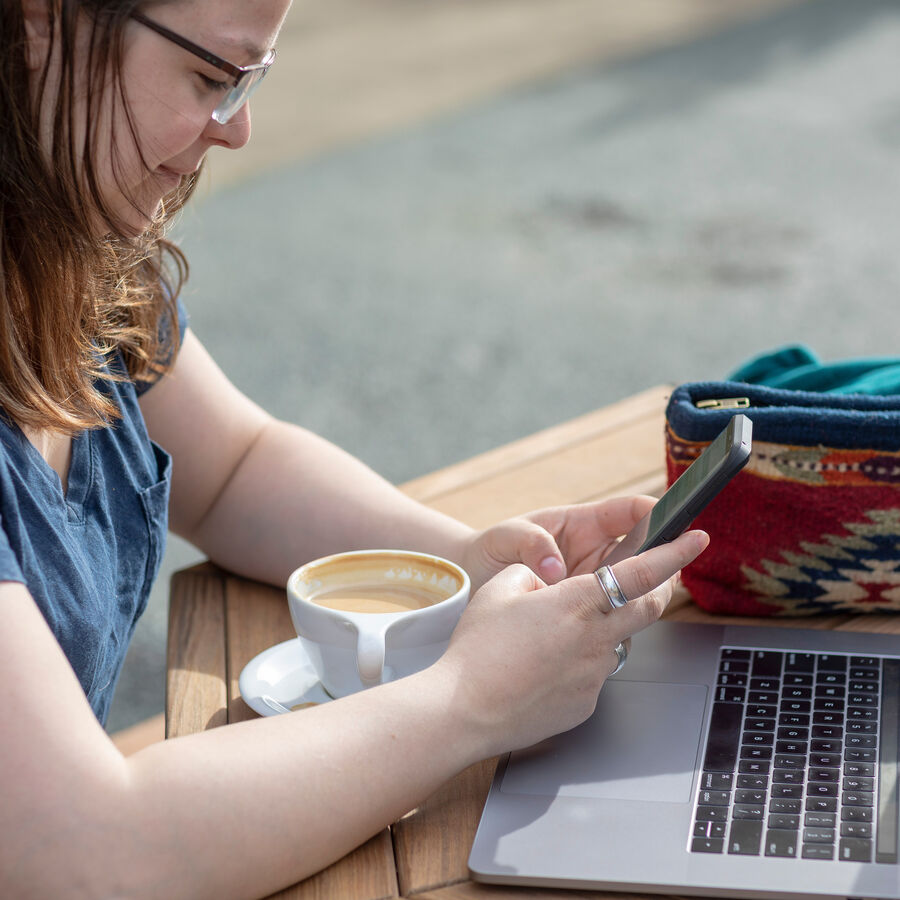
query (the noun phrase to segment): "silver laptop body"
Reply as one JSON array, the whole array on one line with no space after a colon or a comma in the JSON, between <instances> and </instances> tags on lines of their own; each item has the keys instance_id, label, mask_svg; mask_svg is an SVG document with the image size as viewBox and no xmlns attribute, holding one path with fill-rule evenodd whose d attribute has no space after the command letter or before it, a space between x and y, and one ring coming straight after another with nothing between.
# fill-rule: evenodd
<instances>
[{"instance_id":1,"label":"silver laptop body","mask_svg":"<svg viewBox=\"0 0 900 900\"><path fill-rule=\"evenodd\" d=\"M469 866L473 879L490 883L757 898L900 897L898 846L898 746L900 739L900 636L782 628L694 625L660 622L635 637L627 665L603 687L595 714L580 727L505 758L499 765L471 851Z\"/></svg>"}]
</instances>

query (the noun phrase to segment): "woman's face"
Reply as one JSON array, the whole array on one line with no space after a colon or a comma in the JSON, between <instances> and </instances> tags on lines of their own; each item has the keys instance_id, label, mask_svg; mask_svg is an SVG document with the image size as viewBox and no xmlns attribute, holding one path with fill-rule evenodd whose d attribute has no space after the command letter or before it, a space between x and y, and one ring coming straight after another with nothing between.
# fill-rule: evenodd
<instances>
[{"instance_id":1,"label":"woman's face","mask_svg":"<svg viewBox=\"0 0 900 900\"><path fill-rule=\"evenodd\" d=\"M102 111L97 127L98 142L94 164L101 195L112 213L130 233L138 234L149 226L165 195L176 189L184 176L197 170L210 147L241 148L251 136L249 103L238 110L226 124L219 124L210 116L232 80L224 72L133 19L125 27L121 81L137 140L135 144L117 92L111 89L102 99ZM146 9L146 15L159 24L237 66L258 63L274 44L291 0L184 0L155 4Z\"/></svg>"}]
</instances>

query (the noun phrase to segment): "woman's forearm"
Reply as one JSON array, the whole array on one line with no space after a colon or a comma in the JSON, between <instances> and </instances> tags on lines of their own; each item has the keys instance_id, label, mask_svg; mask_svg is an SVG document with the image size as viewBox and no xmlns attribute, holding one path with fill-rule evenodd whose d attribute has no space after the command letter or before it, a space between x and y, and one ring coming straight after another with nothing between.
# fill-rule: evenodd
<instances>
[{"instance_id":1,"label":"woman's forearm","mask_svg":"<svg viewBox=\"0 0 900 900\"><path fill-rule=\"evenodd\" d=\"M176 842L182 868L172 883L179 885L185 898L262 896L320 870L417 805L455 773L481 757L482 744L453 708L453 684L435 670L315 709L221 729L156 746L130 759L133 814L148 830L147 841Z\"/></svg>"},{"instance_id":2,"label":"woman's forearm","mask_svg":"<svg viewBox=\"0 0 900 900\"><path fill-rule=\"evenodd\" d=\"M463 542L473 533L468 527L409 498L354 457L306 430L273 419L267 422L194 532L184 535L217 562L236 572L281 585L292 570L305 561L339 551L384 547L417 549L458 560Z\"/></svg>"}]
</instances>

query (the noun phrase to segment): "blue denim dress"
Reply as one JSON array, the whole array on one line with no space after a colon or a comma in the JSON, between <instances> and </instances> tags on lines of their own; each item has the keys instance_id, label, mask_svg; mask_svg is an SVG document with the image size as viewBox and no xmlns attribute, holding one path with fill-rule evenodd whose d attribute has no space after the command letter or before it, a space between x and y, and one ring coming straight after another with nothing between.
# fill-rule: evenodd
<instances>
[{"instance_id":1,"label":"blue denim dress","mask_svg":"<svg viewBox=\"0 0 900 900\"><path fill-rule=\"evenodd\" d=\"M0 415L0 581L16 581L26 584L71 664L100 723L105 723L113 693L137 620L143 612L164 551L171 472L171 457L149 438L138 403L138 391L130 380L104 386L123 414L111 427L84 431L73 438L67 493L63 493L60 479L18 427Z\"/></svg>"}]
</instances>

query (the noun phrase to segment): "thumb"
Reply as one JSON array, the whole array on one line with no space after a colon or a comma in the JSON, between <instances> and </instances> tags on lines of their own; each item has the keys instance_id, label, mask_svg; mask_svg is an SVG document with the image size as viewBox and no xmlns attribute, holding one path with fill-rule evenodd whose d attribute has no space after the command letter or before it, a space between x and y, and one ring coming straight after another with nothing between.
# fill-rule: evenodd
<instances>
[{"instance_id":1,"label":"thumb","mask_svg":"<svg viewBox=\"0 0 900 900\"><path fill-rule=\"evenodd\" d=\"M567 571L565 562L554 537L543 527L525 518L517 518L503 522L490 531L491 545L486 548L495 558L509 563L520 562L529 568L547 584L554 584L565 578Z\"/></svg>"}]
</instances>

